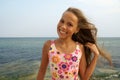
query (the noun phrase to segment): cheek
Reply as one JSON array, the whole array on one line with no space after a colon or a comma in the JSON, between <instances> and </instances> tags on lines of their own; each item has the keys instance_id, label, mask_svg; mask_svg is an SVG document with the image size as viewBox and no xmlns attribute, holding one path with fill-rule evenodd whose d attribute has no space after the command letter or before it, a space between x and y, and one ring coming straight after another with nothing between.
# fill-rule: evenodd
<instances>
[{"instance_id":1,"label":"cheek","mask_svg":"<svg viewBox=\"0 0 120 80\"><path fill-rule=\"evenodd\" d=\"M57 27L57 31L58 33L59 29L60 26L58 22Z\"/></svg>"},{"instance_id":2,"label":"cheek","mask_svg":"<svg viewBox=\"0 0 120 80\"><path fill-rule=\"evenodd\" d=\"M76 25L76 28L74 30L75 33L79 31L78 27Z\"/></svg>"},{"instance_id":3,"label":"cheek","mask_svg":"<svg viewBox=\"0 0 120 80\"><path fill-rule=\"evenodd\" d=\"M60 22L58 22L57 27L57 29L60 25Z\"/></svg>"},{"instance_id":4,"label":"cheek","mask_svg":"<svg viewBox=\"0 0 120 80\"><path fill-rule=\"evenodd\" d=\"M57 25L57 30L59 26L59 22Z\"/></svg>"}]
</instances>

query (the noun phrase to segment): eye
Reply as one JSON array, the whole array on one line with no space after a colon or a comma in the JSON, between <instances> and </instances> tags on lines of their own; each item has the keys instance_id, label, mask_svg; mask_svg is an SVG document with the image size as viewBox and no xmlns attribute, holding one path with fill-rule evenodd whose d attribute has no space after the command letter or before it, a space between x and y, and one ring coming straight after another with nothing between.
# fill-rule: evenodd
<instances>
[{"instance_id":1,"label":"eye","mask_svg":"<svg viewBox=\"0 0 120 80\"><path fill-rule=\"evenodd\" d=\"M62 23L64 23L64 20L62 19L59 21Z\"/></svg>"},{"instance_id":2,"label":"eye","mask_svg":"<svg viewBox=\"0 0 120 80\"><path fill-rule=\"evenodd\" d=\"M71 27L73 26L73 24L69 22L69 23L66 24Z\"/></svg>"}]
</instances>

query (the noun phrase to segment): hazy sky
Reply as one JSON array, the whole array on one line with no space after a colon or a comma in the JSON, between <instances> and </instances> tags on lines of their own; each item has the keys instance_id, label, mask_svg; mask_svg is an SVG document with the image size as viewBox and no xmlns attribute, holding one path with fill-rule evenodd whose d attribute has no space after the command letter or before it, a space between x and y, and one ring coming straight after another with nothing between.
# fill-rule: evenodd
<instances>
[{"instance_id":1,"label":"hazy sky","mask_svg":"<svg viewBox=\"0 0 120 80\"><path fill-rule=\"evenodd\" d=\"M57 25L58 22L61 17L62 13L69 7L75 7L81 9L86 16L91 22L95 24L98 29L98 36L101 37L120 37L120 0L0 0L0 37L56 37L57 35L56 29Z\"/></svg>"}]
</instances>

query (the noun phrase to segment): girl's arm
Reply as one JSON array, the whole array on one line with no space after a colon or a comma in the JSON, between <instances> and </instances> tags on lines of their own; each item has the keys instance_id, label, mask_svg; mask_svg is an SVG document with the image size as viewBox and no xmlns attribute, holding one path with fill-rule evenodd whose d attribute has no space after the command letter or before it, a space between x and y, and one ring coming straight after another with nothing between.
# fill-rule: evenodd
<instances>
[{"instance_id":1,"label":"girl's arm","mask_svg":"<svg viewBox=\"0 0 120 80\"><path fill-rule=\"evenodd\" d=\"M87 68L86 62L84 50L83 45L81 49L82 49L82 57L80 63L79 72L80 70L80 76L82 80L89 80L89 79L91 76L96 66L97 61L99 54L99 52L95 44L90 43L86 44L87 48L88 46L94 54L94 56L91 62L88 66Z\"/></svg>"},{"instance_id":2,"label":"girl's arm","mask_svg":"<svg viewBox=\"0 0 120 80\"><path fill-rule=\"evenodd\" d=\"M48 57L48 53L50 45L50 41L49 41L45 42L45 43L42 50L42 56L41 63L37 77L37 80L44 80L45 73L48 65L49 60Z\"/></svg>"}]
</instances>

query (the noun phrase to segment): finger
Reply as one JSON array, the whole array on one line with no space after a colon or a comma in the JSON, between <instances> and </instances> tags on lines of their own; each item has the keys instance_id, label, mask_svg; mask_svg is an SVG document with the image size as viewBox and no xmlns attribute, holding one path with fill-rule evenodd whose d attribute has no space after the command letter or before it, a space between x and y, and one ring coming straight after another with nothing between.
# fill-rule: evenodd
<instances>
[{"instance_id":1,"label":"finger","mask_svg":"<svg viewBox=\"0 0 120 80\"><path fill-rule=\"evenodd\" d=\"M91 47L95 44L93 44L88 42L85 46L90 48Z\"/></svg>"},{"instance_id":2,"label":"finger","mask_svg":"<svg viewBox=\"0 0 120 80\"><path fill-rule=\"evenodd\" d=\"M99 55L99 52L95 44L91 43L87 43L85 46L91 49L91 51Z\"/></svg>"},{"instance_id":3,"label":"finger","mask_svg":"<svg viewBox=\"0 0 120 80\"><path fill-rule=\"evenodd\" d=\"M88 43L86 44L91 46L95 44L88 42Z\"/></svg>"}]
</instances>

